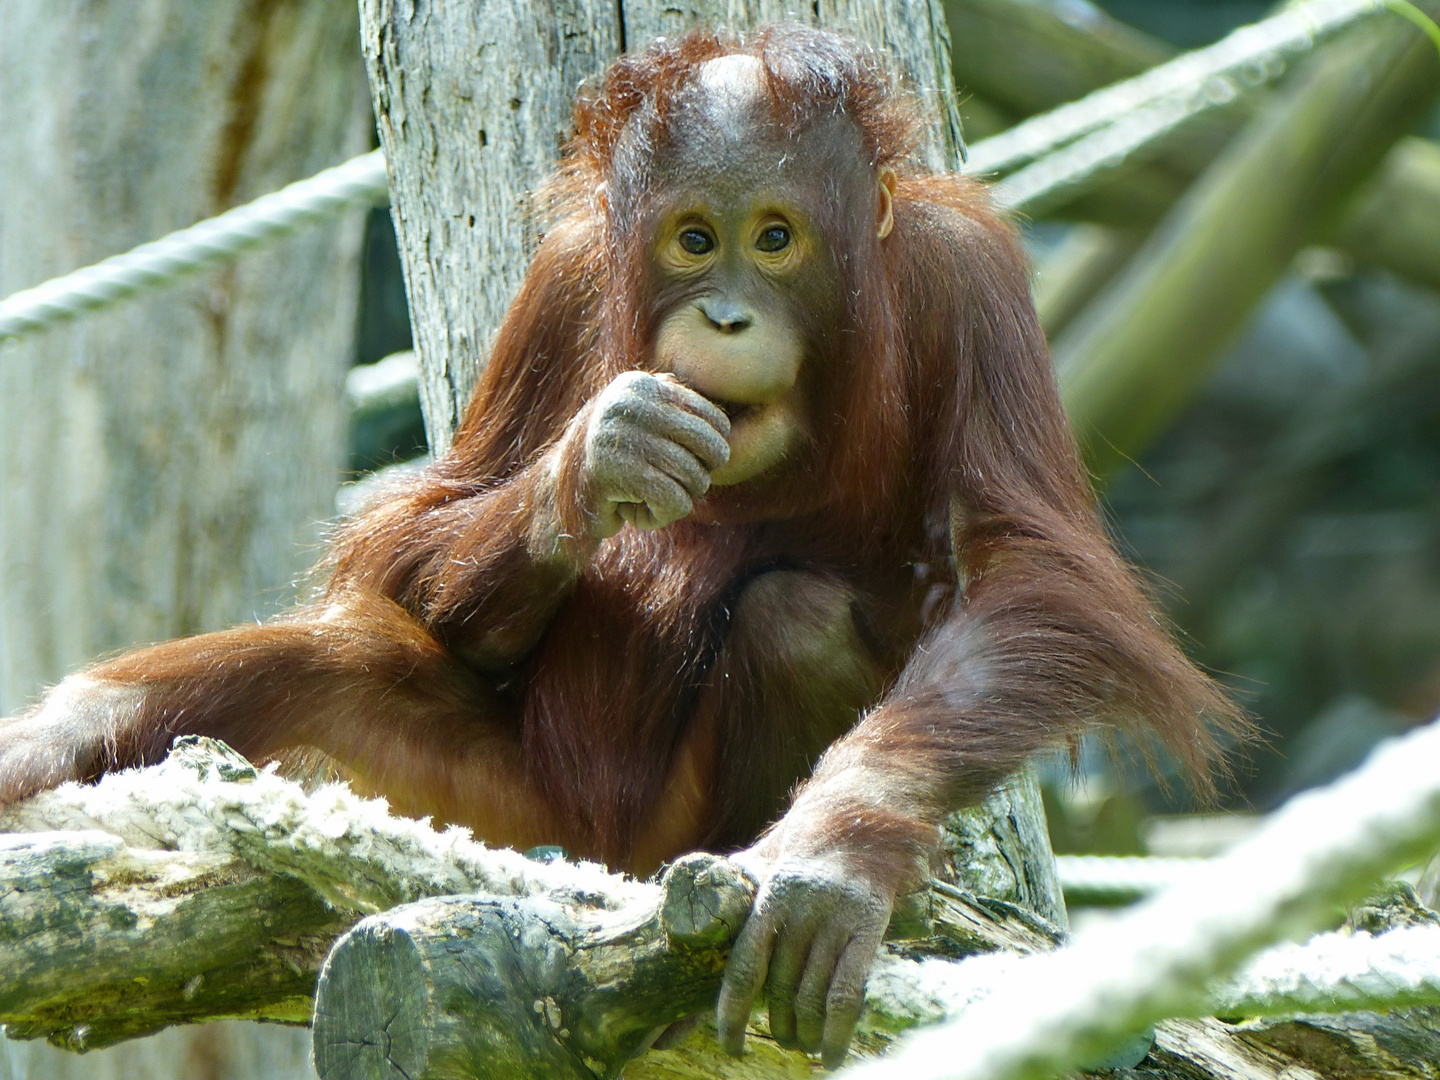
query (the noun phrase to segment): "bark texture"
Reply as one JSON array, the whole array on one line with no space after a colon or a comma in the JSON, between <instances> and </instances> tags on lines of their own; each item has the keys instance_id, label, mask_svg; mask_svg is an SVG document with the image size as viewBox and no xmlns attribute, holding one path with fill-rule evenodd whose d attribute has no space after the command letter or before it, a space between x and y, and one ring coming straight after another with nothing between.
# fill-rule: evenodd
<instances>
[{"instance_id":1,"label":"bark texture","mask_svg":"<svg viewBox=\"0 0 1440 1080\"><path fill-rule=\"evenodd\" d=\"M394 216L422 374L422 397L431 449L442 452L486 361L488 344L527 269L540 233L534 193L559 161L577 89L621 52L702 24L743 30L787 19L847 31L883 48L905 66L917 90L932 102L936 121L924 154L934 166L957 166L960 125L950 73L948 30L938 0L828 0L798 7L775 0L658 3L653 0L564 0L559 4L533 0L481 5L449 0L421 5L411 0L361 0L362 35L379 129L391 170Z\"/></svg>"},{"instance_id":2,"label":"bark texture","mask_svg":"<svg viewBox=\"0 0 1440 1080\"><path fill-rule=\"evenodd\" d=\"M41 794L0 814L7 836L0 853L0 1023L74 1049L92 1048L167 1024L238 1015L296 1023L308 1016L320 963L334 937L377 910L343 938L327 962L315 1018L317 1053L325 1078L433 1077L611 1076L621 1064L633 1079L810 1076L814 1063L776 1046L759 1017L743 1060L722 1054L707 1020L730 940L750 903L749 884L725 860L691 855L660 886L627 880L592 866L536 862L387 814L384 805L333 786L308 794L293 782L255 769L220 743L191 738L160 766ZM1289 1080L1305 1076L1432 1080L1440 1053L1434 1007L1260 1020L1168 1020L1123 1059L1131 1069L1099 1075L1167 1080ZM880 1054L907 1028L957 1014L1030 953L1054 947L1058 930L1025 909L939 884L905 903L870 981L855 1053ZM152 1041L23 1066L14 1044L0 1045L0 1076L98 1080L134 1076L296 1077L293 1037L255 1038L255 1027L208 1026L168 1033L176 1052L166 1064ZM1440 923L1407 887L1396 887L1355 910L1349 925L1373 934ZM1230 1012L1275 1013L1274 993L1250 976L1215 995ZM1338 954L1316 943L1319 953L1292 956L1289 963L1327 986ZM942 959L997 952L1011 953L956 966ZM1409 1004L1434 998L1379 990ZM1325 998L1311 995L1295 1008L1322 1009ZM661 1028L688 1015L698 1018L659 1037Z\"/></svg>"},{"instance_id":3,"label":"bark texture","mask_svg":"<svg viewBox=\"0 0 1440 1080\"><path fill-rule=\"evenodd\" d=\"M0 717L18 711L38 690L95 657L133 644L222 627L279 609L316 555L319 521L331 515L345 437L340 390L353 345L361 220L358 213L156 295L17 344L0 345ZM189 225L346 159L368 148L370 123L353 1L339 0L7 0L0 53L0 297ZM42 1045L0 1042L0 1078L285 1080L311 1075L304 1033L233 1024L185 1030L81 1058Z\"/></svg>"},{"instance_id":4,"label":"bark texture","mask_svg":"<svg viewBox=\"0 0 1440 1080\"><path fill-rule=\"evenodd\" d=\"M0 716L14 713L41 687L97 656L133 644L214 629L276 610L315 555L316 522L330 515L343 446L341 380L353 346L360 220L358 214L148 298L0 350ZM353 6L345 0L230 0L202 5L176 0L18 0L6 4L0 63L0 296L149 241L364 151L368 125Z\"/></svg>"},{"instance_id":5,"label":"bark texture","mask_svg":"<svg viewBox=\"0 0 1440 1080\"><path fill-rule=\"evenodd\" d=\"M359 799L341 785L306 794L295 782L256 769L221 743L192 737L157 767L107 776L92 788L69 785L0 810L0 930L0 1020L11 1034L87 1051L165 1027L223 1016L301 1023L310 1018L317 973L334 939L368 914L396 907L399 924L430 898L469 894L463 902L437 901L440 909L497 911L531 942L580 935L608 959L602 969L577 969L571 982L600 1029L617 1032L631 1018L684 1006L704 1010L729 939L749 909L750 887L725 861L695 856L710 872L673 879L669 890L612 875L597 866L533 862L509 850L485 848L457 829L438 834L426 824L390 816L383 801ZM911 897L891 925L901 936L928 935L946 955L1049 948L1060 931L1018 906L943 887ZM330 981L337 993L380 999L417 990L392 973L383 978L362 973ZM492 985L492 1011L531 1003L524 979ZM467 961L446 977L458 985L487 954L476 937ZM515 947L516 970L530 971L532 949ZM688 945L676 961L666 943L677 936ZM710 958L702 973L691 962L698 951Z\"/></svg>"}]
</instances>

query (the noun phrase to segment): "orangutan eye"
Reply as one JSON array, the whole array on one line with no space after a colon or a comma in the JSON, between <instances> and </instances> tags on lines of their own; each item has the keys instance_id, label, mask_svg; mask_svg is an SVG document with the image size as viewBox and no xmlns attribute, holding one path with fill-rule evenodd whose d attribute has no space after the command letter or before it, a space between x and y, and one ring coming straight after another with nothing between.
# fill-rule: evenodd
<instances>
[{"instance_id":1,"label":"orangutan eye","mask_svg":"<svg viewBox=\"0 0 1440 1080\"><path fill-rule=\"evenodd\" d=\"M694 255L702 255L712 251L716 243L710 234L700 229L687 229L680 233L678 239L681 247L688 253Z\"/></svg>"},{"instance_id":2,"label":"orangutan eye","mask_svg":"<svg viewBox=\"0 0 1440 1080\"><path fill-rule=\"evenodd\" d=\"M780 251L788 247L791 241L791 233L787 227L779 225L772 225L762 232L756 242L756 247L763 252L772 253Z\"/></svg>"}]
</instances>

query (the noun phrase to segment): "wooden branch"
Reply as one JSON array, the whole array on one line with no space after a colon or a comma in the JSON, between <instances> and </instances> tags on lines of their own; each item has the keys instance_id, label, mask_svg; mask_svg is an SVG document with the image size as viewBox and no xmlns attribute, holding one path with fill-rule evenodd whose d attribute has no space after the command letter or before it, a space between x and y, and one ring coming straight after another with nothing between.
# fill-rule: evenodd
<instances>
[{"instance_id":1,"label":"wooden branch","mask_svg":"<svg viewBox=\"0 0 1440 1080\"><path fill-rule=\"evenodd\" d=\"M591 866L536 862L388 814L382 801L357 799L342 786L307 792L209 740L187 739L161 766L107 777L91 788L69 785L0 812L0 828L16 830L0 840L0 1015L11 1037L46 1037L69 1049L89 1049L179 1023L224 1016L302 1023L309 1018L321 959L343 933L325 972L315 1018L317 1054L325 1080L395 1076L490 1077L613 1076L622 1064L629 1080L808 1076L808 1060L775 1044L758 1016L743 1060L721 1053L707 1021L730 940L749 908L750 886L726 860L698 854L677 862L662 885L636 882ZM1024 907L942 883L908 899L870 979L855 1055L879 1055L912 1026L953 1015L981 996L1021 955L1054 947L1060 931ZM1385 1016L1367 1013L1304 1019L1166 1022L1133 1078L1224 1080L1276 1073L1226 1071L1215 1062L1262 1060L1311 1067L1343 1051L1378 1077L1426 1076L1395 1065L1396 1041L1423 1047L1437 1040L1434 1015L1422 1009ZM1327 948L1316 942L1316 976L1292 981L1302 962L1286 965L1285 981L1252 974L1216 997L1232 1012L1271 1012L1288 1007L1274 993L1290 994L1297 1011L1364 1000L1368 986L1399 987L1395 1001L1430 1002L1435 985L1383 975L1327 990ZM1360 925L1373 932L1435 917L1394 903L1368 907ZM955 839L949 858L985 849L985 833ZM362 915L399 897L416 901L356 924ZM995 882L997 870L978 859L980 879Z\"/></svg>"},{"instance_id":2,"label":"wooden branch","mask_svg":"<svg viewBox=\"0 0 1440 1080\"><path fill-rule=\"evenodd\" d=\"M224 1016L306 1023L322 961L335 939L365 915L429 897L483 893L492 903L533 904L571 911L575 920L623 925L655 918L664 895L659 886L614 875L594 864L543 863L474 842L465 830L434 831L427 823L392 817L383 801L358 798L339 784L310 793L270 771L260 771L218 741L187 737L160 766L107 776L94 786L66 785L0 811L0 915L0 1018L13 1038L45 1037L69 1050L91 1049L177 1024ZM1052 945L1060 931L1016 904L941 884L939 893L916 896L896 917L904 933L938 933L937 948L949 956L1001 949L1028 951ZM975 842L978 880L998 881L983 844ZM1008 821L1008 813L992 810L989 821Z\"/></svg>"},{"instance_id":3,"label":"wooden branch","mask_svg":"<svg viewBox=\"0 0 1440 1080\"><path fill-rule=\"evenodd\" d=\"M359 799L341 785L306 794L298 784L257 769L220 742L187 737L164 763L150 769L112 774L90 788L69 784L0 812L0 915L0 1018L13 1038L46 1036L57 1045L82 1051L155 1031L169 1025L223 1016L307 1023L319 967L335 938L365 914L431 895L483 891L496 897L542 895L576 905L620 908L656 893L655 887L610 874L599 866L533 862L512 851L485 848L462 830L434 831L428 824L390 816L384 801Z\"/></svg>"},{"instance_id":4,"label":"wooden branch","mask_svg":"<svg viewBox=\"0 0 1440 1080\"><path fill-rule=\"evenodd\" d=\"M575 911L541 898L520 900L456 897L421 902L365 920L338 943L322 974L316 1000L314 1045L317 1070L324 1078L382 1076L389 1069L406 1078L469 1076L539 1080L611 1076L671 1023L713 1008L728 947L749 911L754 889L734 865L713 856L690 856L667 873L663 903L622 912Z\"/></svg>"},{"instance_id":5,"label":"wooden branch","mask_svg":"<svg viewBox=\"0 0 1440 1080\"><path fill-rule=\"evenodd\" d=\"M314 890L295 878L273 876L224 855L136 850L111 833L89 831L6 835L0 845L0 954L6 976L0 983L0 1015L9 1038L48 1036L54 1044L77 1052L152 1033L170 1025L223 1016L307 1023L315 979L330 944L355 919L326 907Z\"/></svg>"}]
</instances>

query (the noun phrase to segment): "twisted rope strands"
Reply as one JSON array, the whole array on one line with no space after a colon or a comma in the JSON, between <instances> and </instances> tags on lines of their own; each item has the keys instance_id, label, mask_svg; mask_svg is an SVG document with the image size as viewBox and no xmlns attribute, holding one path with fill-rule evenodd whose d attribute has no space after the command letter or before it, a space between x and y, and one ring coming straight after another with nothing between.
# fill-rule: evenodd
<instances>
[{"instance_id":1,"label":"twisted rope strands","mask_svg":"<svg viewBox=\"0 0 1440 1080\"><path fill-rule=\"evenodd\" d=\"M1183 879L1188 874L1210 862L1208 858L1182 857L1062 855L1056 857L1061 885L1069 903L1140 899L1151 895Z\"/></svg>"},{"instance_id":2,"label":"twisted rope strands","mask_svg":"<svg viewBox=\"0 0 1440 1080\"><path fill-rule=\"evenodd\" d=\"M1242 27L1212 46L1186 54L1131 79L1096 91L1076 102L1060 107L973 146L967 172L1005 175L992 189L996 202L1012 212L1041 217L1073 196L1074 188L1091 182L1149 148L1173 137L1193 121L1228 106L1255 88L1276 82L1294 59L1313 51L1316 45L1365 17L1386 10L1385 0L1314 0L1252 25Z\"/></svg>"},{"instance_id":3,"label":"twisted rope strands","mask_svg":"<svg viewBox=\"0 0 1440 1080\"><path fill-rule=\"evenodd\" d=\"M1229 1017L1285 1017L1353 1011L1387 1011L1421 1005L1440 1006L1440 926L1413 926L1376 934L1323 933L1300 945L1287 944L1258 953L1236 974L1211 988L1201 1014ZM956 1019L970 1006L983 999L1029 961L1024 956L989 954L958 961L936 958L916 961L884 956L878 961L866 986L866 1007L882 1026L897 1028Z\"/></svg>"},{"instance_id":4,"label":"twisted rope strands","mask_svg":"<svg viewBox=\"0 0 1440 1080\"><path fill-rule=\"evenodd\" d=\"M1360 769L1330 786L1298 796L1275 814L1263 830L1176 887L1139 906L1131 915L1077 934L1070 948L1024 960L957 1020L915 1034L883 1059L849 1070L852 1080L1014 1080L1050 1077L1093 1061L1160 1018L1210 1013L1207 989L1259 948L1321 926L1334 905L1354 901L1383 874L1440 846L1440 722L1406 736L1381 745Z\"/></svg>"},{"instance_id":5,"label":"twisted rope strands","mask_svg":"<svg viewBox=\"0 0 1440 1080\"><path fill-rule=\"evenodd\" d=\"M146 290L157 288L261 244L284 237L309 224L336 217L350 208L383 204L388 197L388 181L384 156L378 149L212 218L94 265L16 293L0 302L0 341L19 338L113 304Z\"/></svg>"},{"instance_id":6,"label":"twisted rope strands","mask_svg":"<svg viewBox=\"0 0 1440 1080\"><path fill-rule=\"evenodd\" d=\"M1123 131L1159 129L1203 110L1230 103L1241 90L1272 82L1283 74L1292 58L1311 52L1318 43L1362 17L1385 10L1385 0L1310 0L1256 23L1239 28L1211 46L1188 52L1134 77L1093 92L1076 101L1058 107L971 146L967 174L1009 174L1091 134L1116 125ZM1111 151L1129 142L1123 138L1110 147Z\"/></svg>"}]
</instances>

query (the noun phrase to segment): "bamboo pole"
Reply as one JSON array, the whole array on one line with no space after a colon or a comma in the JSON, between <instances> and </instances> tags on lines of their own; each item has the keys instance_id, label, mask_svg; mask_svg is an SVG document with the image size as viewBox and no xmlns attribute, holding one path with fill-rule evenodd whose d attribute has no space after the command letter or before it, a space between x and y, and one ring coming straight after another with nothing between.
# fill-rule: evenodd
<instances>
[{"instance_id":1,"label":"bamboo pole","mask_svg":"<svg viewBox=\"0 0 1440 1080\"><path fill-rule=\"evenodd\" d=\"M1389 18L1369 21L1317 56L1277 99L1261 112L1182 200L1125 271L1053 345L1065 402L1094 469L1102 472L1138 452L1170 421L1208 374L1221 349L1237 334L1256 304L1293 259L1433 97L1440 69L1433 45L1409 23ZM1428 11L1440 10L1438 0L1426 0Z\"/></svg>"}]
</instances>

